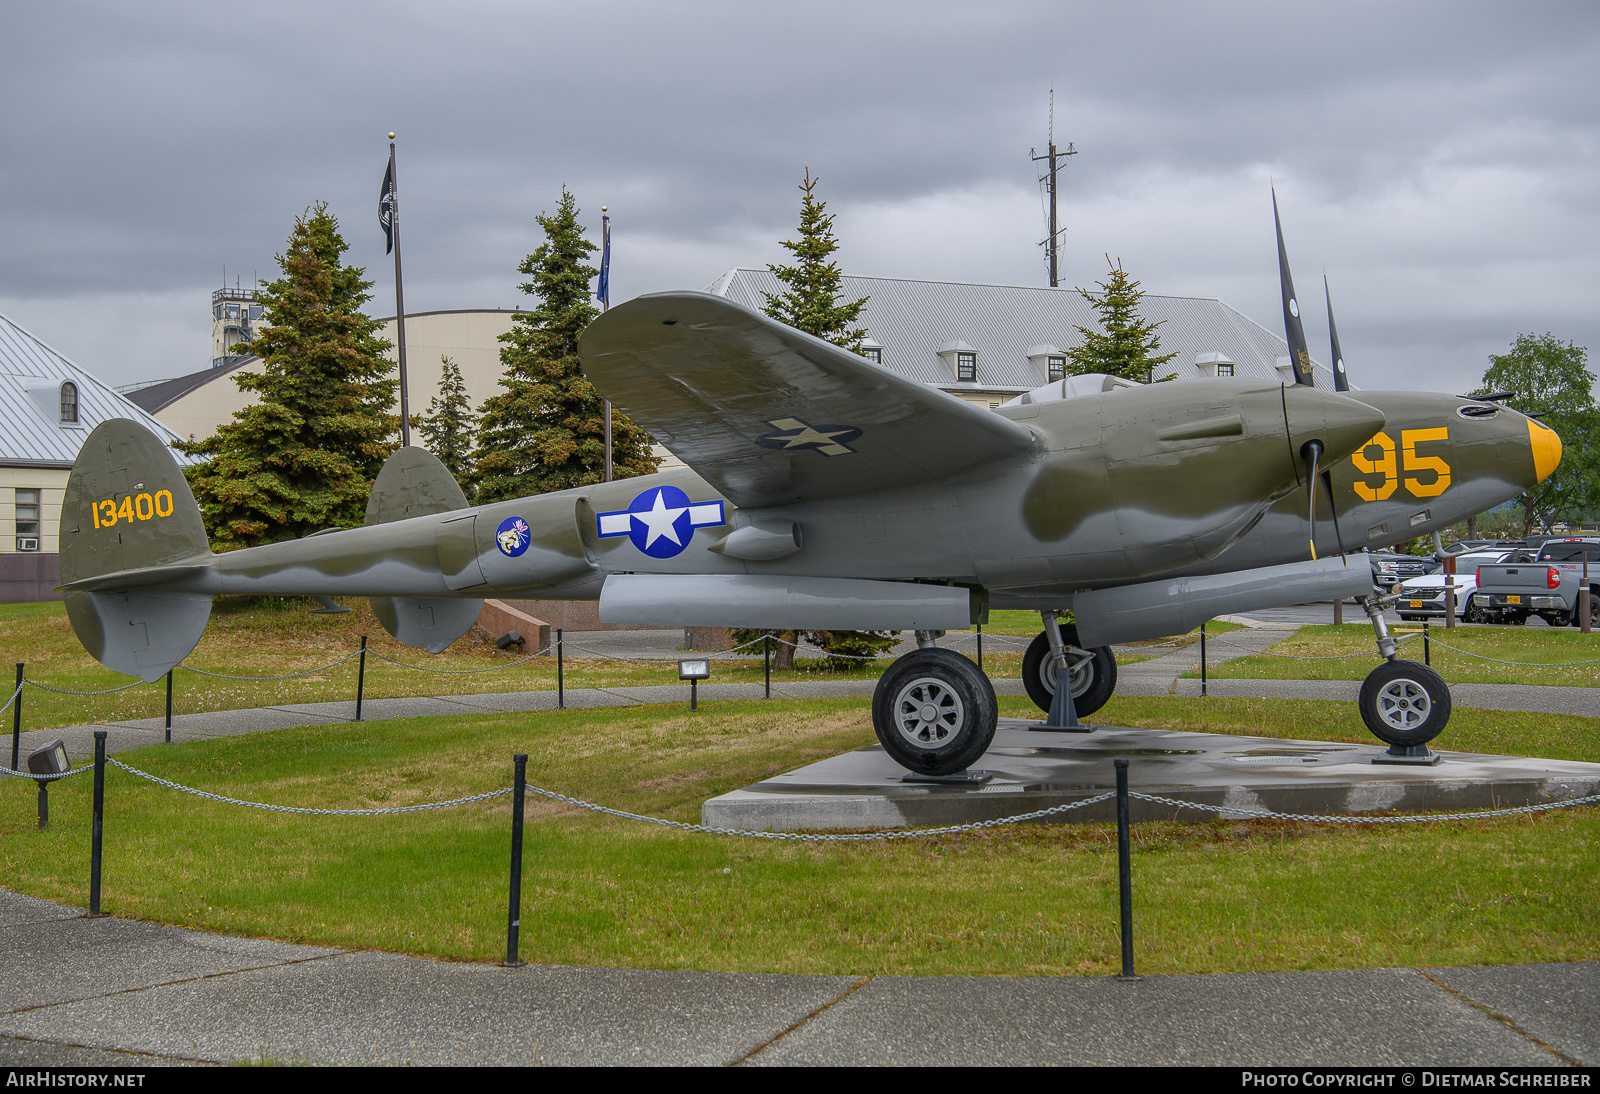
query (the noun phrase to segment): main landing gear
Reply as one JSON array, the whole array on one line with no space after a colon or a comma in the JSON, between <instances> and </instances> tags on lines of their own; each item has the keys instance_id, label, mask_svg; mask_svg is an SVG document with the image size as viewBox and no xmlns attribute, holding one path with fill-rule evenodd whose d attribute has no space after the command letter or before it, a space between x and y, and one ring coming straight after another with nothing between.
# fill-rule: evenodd
<instances>
[{"instance_id":1,"label":"main landing gear","mask_svg":"<svg viewBox=\"0 0 1600 1094\"><path fill-rule=\"evenodd\" d=\"M1445 728L1451 714L1451 696L1447 684L1430 666L1398 658L1396 644L1388 632L1382 613L1386 598L1374 597L1358 598L1372 624L1380 653L1386 661L1367 675L1360 690L1358 704L1363 721L1376 738L1391 746L1386 754L1373 762L1431 764L1439 761L1426 745Z\"/></svg>"},{"instance_id":2,"label":"main landing gear","mask_svg":"<svg viewBox=\"0 0 1600 1094\"><path fill-rule=\"evenodd\" d=\"M919 776L952 776L963 772L988 750L997 726L998 706L992 684L973 662L955 651L933 646L933 633L918 631L917 638L920 648L897 659L883 675L874 692L872 711L875 733L886 752L897 762Z\"/></svg>"}]
</instances>

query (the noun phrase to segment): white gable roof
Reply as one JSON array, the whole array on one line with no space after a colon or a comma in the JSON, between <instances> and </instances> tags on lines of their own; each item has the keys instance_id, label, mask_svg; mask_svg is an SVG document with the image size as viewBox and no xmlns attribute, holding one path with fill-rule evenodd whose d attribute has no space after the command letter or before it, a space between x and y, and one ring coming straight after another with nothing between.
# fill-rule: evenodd
<instances>
[{"instance_id":1,"label":"white gable roof","mask_svg":"<svg viewBox=\"0 0 1600 1094\"><path fill-rule=\"evenodd\" d=\"M0 313L0 465L70 467L89 432L106 419L125 418L139 422L166 443L178 436L132 402ZM75 426L59 422L60 387L69 380L77 388L78 420ZM193 461L175 451L174 456L182 465Z\"/></svg>"}]
</instances>

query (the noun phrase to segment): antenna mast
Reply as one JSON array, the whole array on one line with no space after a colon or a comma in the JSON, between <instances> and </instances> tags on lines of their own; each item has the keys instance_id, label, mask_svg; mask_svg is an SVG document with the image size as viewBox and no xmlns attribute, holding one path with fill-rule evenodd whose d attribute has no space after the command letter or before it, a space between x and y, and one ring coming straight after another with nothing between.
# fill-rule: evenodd
<instances>
[{"instance_id":1,"label":"antenna mast","mask_svg":"<svg viewBox=\"0 0 1600 1094\"><path fill-rule=\"evenodd\" d=\"M1064 229L1058 229L1057 178L1058 160L1077 153L1075 146L1070 142L1064 150L1058 150L1053 137L1054 88L1050 90L1048 154L1039 156L1034 149L1030 149L1031 160L1035 161L1048 160L1049 164L1047 172L1039 180L1046 185L1049 198L1048 221L1049 234L1043 244L1046 248L1050 287L1059 287L1059 238Z\"/></svg>"}]
</instances>

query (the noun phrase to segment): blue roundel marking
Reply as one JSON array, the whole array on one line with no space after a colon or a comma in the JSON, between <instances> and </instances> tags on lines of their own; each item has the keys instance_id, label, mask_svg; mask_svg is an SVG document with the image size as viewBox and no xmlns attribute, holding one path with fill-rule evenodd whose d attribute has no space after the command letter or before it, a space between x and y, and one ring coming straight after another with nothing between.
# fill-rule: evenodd
<instances>
[{"instance_id":1,"label":"blue roundel marking","mask_svg":"<svg viewBox=\"0 0 1600 1094\"><path fill-rule=\"evenodd\" d=\"M628 509L597 514L598 532L602 538L627 536L637 549L652 558L667 559L682 553L689 545L695 528L724 525L723 502L694 503L681 488L665 485L644 491L633 499Z\"/></svg>"},{"instance_id":2,"label":"blue roundel marking","mask_svg":"<svg viewBox=\"0 0 1600 1094\"><path fill-rule=\"evenodd\" d=\"M531 538L530 527L522 517L509 517L498 526L496 534L496 542L501 552L510 557L520 557L528 548Z\"/></svg>"}]
</instances>

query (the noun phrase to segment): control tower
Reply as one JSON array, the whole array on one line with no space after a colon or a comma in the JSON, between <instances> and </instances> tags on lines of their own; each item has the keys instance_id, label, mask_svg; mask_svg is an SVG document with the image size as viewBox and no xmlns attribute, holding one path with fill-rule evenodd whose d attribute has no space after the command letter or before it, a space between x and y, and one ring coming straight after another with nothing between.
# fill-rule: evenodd
<instances>
[{"instance_id":1,"label":"control tower","mask_svg":"<svg viewBox=\"0 0 1600 1094\"><path fill-rule=\"evenodd\" d=\"M255 291L235 288L222 288L213 291L213 353L212 364L214 368L232 364L243 356L234 352L235 345L253 339L258 332L262 316L262 308Z\"/></svg>"}]
</instances>

